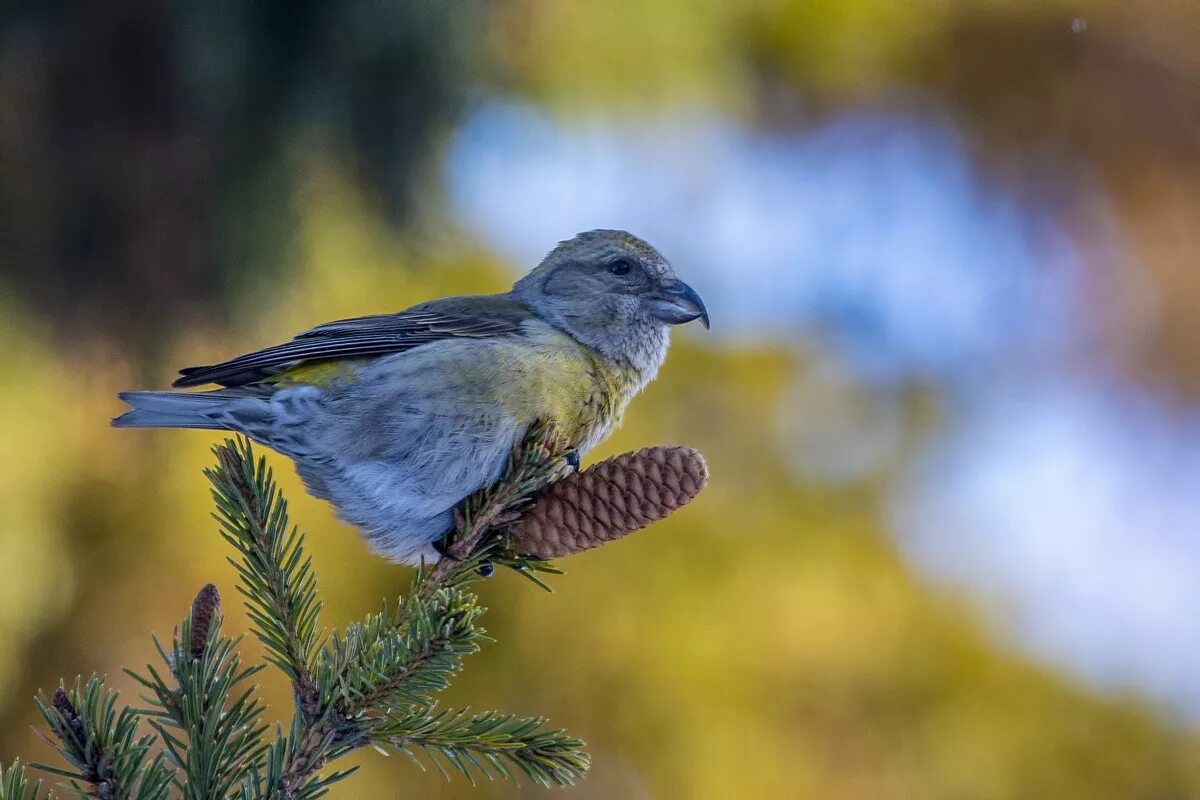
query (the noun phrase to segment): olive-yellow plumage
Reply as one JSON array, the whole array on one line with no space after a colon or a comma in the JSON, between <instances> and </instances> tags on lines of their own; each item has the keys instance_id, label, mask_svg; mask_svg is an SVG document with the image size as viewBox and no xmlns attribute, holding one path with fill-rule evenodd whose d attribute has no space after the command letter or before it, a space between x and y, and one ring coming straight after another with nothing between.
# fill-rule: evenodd
<instances>
[{"instance_id":1,"label":"olive-yellow plumage","mask_svg":"<svg viewBox=\"0 0 1200 800\"><path fill-rule=\"evenodd\" d=\"M592 231L560 244L507 294L444 298L400 312L325 323L282 344L214 365L183 370L176 387L217 383L221 388L203 392L132 392L121 395L134 409L113 421L118 427L177 427L235 430L292 458L310 493L330 501L343 518L362 529L374 549L398 561L436 560L433 544L450 525L452 508L466 496L496 479L513 444L538 420L553 421L582 456L617 426L628 403L656 374L666 354L669 326L699 318L707 325L707 312L697 293L677 279L669 263L646 243L622 231Z\"/></svg>"}]
</instances>

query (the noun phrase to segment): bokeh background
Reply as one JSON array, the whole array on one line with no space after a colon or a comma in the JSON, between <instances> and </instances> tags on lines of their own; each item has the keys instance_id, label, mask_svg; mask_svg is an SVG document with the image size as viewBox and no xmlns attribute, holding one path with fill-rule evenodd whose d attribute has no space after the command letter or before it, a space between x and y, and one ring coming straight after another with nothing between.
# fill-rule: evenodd
<instances>
[{"instance_id":1,"label":"bokeh background","mask_svg":"<svg viewBox=\"0 0 1200 800\"><path fill-rule=\"evenodd\" d=\"M470 660L450 702L546 715L588 741L596 766L574 798L1179 798L1200 796L1200 79L1200 4L1191 1L789 0L197 3L15 3L0 10L0 761L51 757L33 733L33 691L79 673L106 673L134 699L120 668L150 659L149 632L168 634L201 584L213 580L232 598L234 579L208 511L208 433L111 431L118 389L166 386L176 368L267 345L326 319L393 310L442 294L501 291L559 239L592 227L625 227L655 243L709 302L714 331L680 330L667 365L599 456L651 443L689 443L709 456L712 486L681 514L620 544L569 560L552 596L506 574L482 587L495 644ZM315 556L328 625L341 625L406 587L410 572L378 560L274 459ZM368 751L335 798L539 796L529 786L466 786ZM287 688L272 676L266 690L279 717L288 714Z\"/></svg>"}]
</instances>

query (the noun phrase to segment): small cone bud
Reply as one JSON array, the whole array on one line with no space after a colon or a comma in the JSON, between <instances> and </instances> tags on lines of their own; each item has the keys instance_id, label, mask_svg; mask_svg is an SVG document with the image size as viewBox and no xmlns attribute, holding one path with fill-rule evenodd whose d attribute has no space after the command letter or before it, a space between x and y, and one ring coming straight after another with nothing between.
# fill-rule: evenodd
<instances>
[{"instance_id":1,"label":"small cone bud","mask_svg":"<svg viewBox=\"0 0 1200 800\"><path fill-rule=\"evenodd\" d=\"M82 740L84 736L83 725L77 710L70 700L68 694L64 688L59 686L53 695L52 704L74 736Z\"/></svg>"},{"instance_id":2,"label":"small cone bud","mask_svg":"<svg viewBox=\"0 0 1200 800\"><path fill-rule=\"evenodd\" d=\"M220 613L220 596L216 586L212 584L207 584L200 591L194 600L191 612L191 637L189 645L189 651L193 659L200 659L203 655L206 642L211 628L218 618Z\"/></svg>"},{"instance_id":3,"label":"small cone bud","mask_svg":"<svg viewBox=\"0 0 1200 800\"><path fill-rule=\"evenodd\" d=\"M78 716L76 710L70 701L67 693L64 688L60 687L55 690L53 698L53 707L60 712L67 718L74 718Z\"/></svg>"},{"instance_id":4,"label":"small cone bud","mask_svg":"<svg viewBox=\"0 0 1200 800\"><path fill-rule=\"evenodd\" d=\"M667 516L693 499L707 485L707 463L698 451L688 447L662 446L619 455L548 485L533 495L533 504L512 527L512 546L518 552L543 558L561 557L585 551L625 536Z\"/></svg>"}]
</instances>

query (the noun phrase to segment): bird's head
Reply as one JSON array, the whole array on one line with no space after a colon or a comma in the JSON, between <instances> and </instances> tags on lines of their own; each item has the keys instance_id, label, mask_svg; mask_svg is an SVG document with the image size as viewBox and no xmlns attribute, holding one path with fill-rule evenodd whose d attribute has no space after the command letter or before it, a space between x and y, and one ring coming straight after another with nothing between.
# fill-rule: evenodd
<instances>
[{"instance_id":1,"label":"bird's head","mask_svg":"<svg viewBox=\"0 0 1200 800\"><path fill-rule=\"evenodd\" d=\"M669 327L699 319L707 329L710 318L701 297L689 286L678 278L669 262L646 242L622 230L593 230L560 243L533 270L514 285L514 294L536 314L590 347L615 360L625 361L642 370L654 371L664 358Z\"/></svg>"}]
</instances>

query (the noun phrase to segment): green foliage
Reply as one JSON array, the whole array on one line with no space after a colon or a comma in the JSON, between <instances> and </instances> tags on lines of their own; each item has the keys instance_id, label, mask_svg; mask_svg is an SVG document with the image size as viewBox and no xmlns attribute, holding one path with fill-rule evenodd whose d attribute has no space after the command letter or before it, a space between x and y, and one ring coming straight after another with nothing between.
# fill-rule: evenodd
<instances>
[{"instance_id":1,"label":"green foliage","mask_svg":"<svg viewBox=\"0 0 1200 800\"><path fill-rule=\"evenodd\" d=\"M478 650L487 635L475 624L483 612L474 595L455 588L442 588L425 601L406 603L401 599L392 610L385 605L382 611L348 627L344 637L334 634L321 654L317 670L320 684L331 688L335 694L327 700L343 717L361 719L359 724L369 727L369 719L362 716L387 712L398 704L432 705L433 696L447 687L460 668L464 657Z\"/></svg>"},{"instance_id":2,"label":"green foliage","mask_svg":"<svg viewBox=\"0 0 1200 800\"><path fill-rule=\"evenodd\" d=\"M199 599L191 615L183 621L179 633L173 637L169 652L155 638L154 643L173 681L169 682L152 665L146 665L147 676L126 670L152 693L146 698L154 707L142 712L158 734L169 760L178 769L176 782L185 800L232 797L240 794L240 783L248 771L261 770L267 749L261 740L267 726L259 724L264 708L253 696L255 687L245 685L263 666L242 667L235 648L238 642L221 635L219 611L216 607L200 608ZM215 588L210 586L200 593L202 599L210 588L215 597Z\"/></svg>"},{"instance_id":3,"label":"green foliage","mask_svg":"<svg viewBox=\"0 0 1200 800\"><path fill-rule=\"evenodd\" d=\"M561 730L543 730L544 718L522 718L490 712L474 715L465 709L431 714L390 715L374 730L374 741L388 744L415 759L414 750L423 751L439 771L450 777L435 756L439 756L474 783L475 772L489 779L496 775L508 779L514 777L509 767L514 766L535 783L544 786L570 784L581 778L588 768L588 758L580 751L583 744L580 740L564 735Z\"/></svg>"},{"instance_id":4,"label":"green foliage","mask_svg":"<svg viewBox=\"0 0 1200 800\"><path fill-rule=\"evenodd\" d=\"M58 741L56 749L74 769L65 769L35 764L39 768L68 778L67 788L80 797L95 797L104 800L155 800L167 797L173 778L172 772L164 765L162 754L151 755L156 738L152 734L138 735L139 714L129 707L117 708L117 693L106 688L103 678L92 676L84 685L78 678L70 691L60 686L49 700L41 693L36 700L46 722Z\"/></svg>"},{"instance_id":5,"label":"green foliage","mask_svg":"<svg viewBox=\"0 0 1200 800\"><path fill-rule=\"evenodd\" d=\"M307 726L301 715L293 716L291 727L286 734L277 726L275 739L268 749L265 767L252 769L242 784L240 797L244 800L280 800L285 797L294 800L314 800L325 795L329 787L351 775L356 769L337 770L321 775L315 774L326 762L353 749L349 747L333 752L333 732L314 733L314 728Z\"/></svg>"},{"instance_id":6,"label":"green foliage","mask_svg":"<svg viewBox=\"0 0 1200 800\"><path fill-rule=\"evenodd\" d=\"M271 661L294 681L304 680L317 641L316 624L320 609L311 562L303 553L303 536L290 525L286 500L280 494L264 458L255 459L249 441L241 440L214 449L220 466L205 472L214 486L213 493L223 537L239 552L240 560L231 559L242 581L240 590L247 599L256 634L271 654Z\"/></svg>"},{"instance_id":7,"label":"green foliage","mask_svg":"<svg viewBox=\"0 0 1200 800\"><path fill-rule=\"evenodd\" d=\"M6 769L0 763L0 800L48 800L51 796L49 790L43 791L41 779L30 786L20 761L16 760Z\"/></svg>"},{"instance_id":8,"label":"green foliage","mask_svg":"<svg viewBox=\"0 0 1200 800\"><path fill-rule=\"evenodd\" d=\"M37 765L70 780L66 787L79 796L116 800L154 800L177 796L187 800L316 800L355 770L324 770L331 762L365 745L394 749L417 761L420 752L448 778L452 767L474 783L477 776L513 779L521 775L542 786L571 784L583 776L589 764L579 740L545 727L545 720L497 713L437 710L436 698L488 637L478 623L484 610L466 587L497 562L525 573L555 570L512 554L499 531L532 492L565 470L555 431L539 428L513 453L503 480L464 502L455 532L443 543L450 557L417 572L408 595L321 641L318 631L319 604L315 574L269 468L244 440L216 447L217 466L208 471L223 537L238 551L233 563L255 635L267 649L267 658L291 683L297 706L289 728L277 726L271 739L252 680L264 666L243 667L235 640L221 634L220 598L214 585L204 586L167 647L154 640L162 665L127 672L146 689L147 709L118 708L116 696L99 677L38 702L70 770ZM28 788L19 763L0 776L0 800L23 798ZM143 722L152 731L138 735Z\"/></svg>"}]
</instances>

